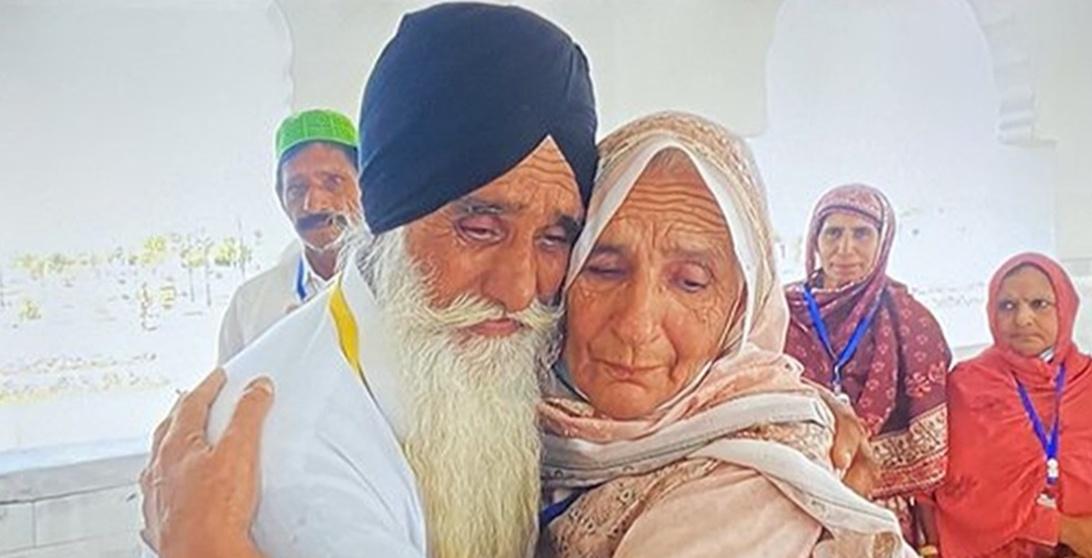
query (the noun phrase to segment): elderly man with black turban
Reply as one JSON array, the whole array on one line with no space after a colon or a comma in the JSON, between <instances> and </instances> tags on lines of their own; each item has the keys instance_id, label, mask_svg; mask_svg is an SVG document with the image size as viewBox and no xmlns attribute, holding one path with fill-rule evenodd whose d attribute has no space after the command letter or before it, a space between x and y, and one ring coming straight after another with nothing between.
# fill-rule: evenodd
<instances>
[{"instance_id":1,"label":"elderly man with black turban","mask_svg":"<svg viewBox=\"0 0 1092 558\"><path fill-rule=\"evenodd\" d=\"M164 556L519 556L533 545L538 501L539 441L534 408L539 396L534 371L554 344L560 289L596 169L596 115L587 62L579 47L560 28L521 8L474 4L445 4L407 15L375 66L365 89L360 116L360 181L367 231L359 234L348 264L331 288L285 318L185 397L157 434L152 461L144 475L146 540ZM267 404L274 384L277 393L260 436L260 489L224 478L221 448L257 447L259 440L245 440L230 415ZM206 408L211 446L201 449ZM180 475L196 482L174 483Z\"/></svg>"}]
</instances>

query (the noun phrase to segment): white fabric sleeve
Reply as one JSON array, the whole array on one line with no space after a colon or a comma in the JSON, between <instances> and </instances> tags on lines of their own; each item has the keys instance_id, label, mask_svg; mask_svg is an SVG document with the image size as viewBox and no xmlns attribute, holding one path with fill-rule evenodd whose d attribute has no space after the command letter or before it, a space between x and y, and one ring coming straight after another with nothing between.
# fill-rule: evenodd
<instances>
[{"instance_id":1,"label":"white fabric sleeve","mask_svg":"<svg viewBox=\"0 0 1092 558\"><path fill-rule=\"evenodd\" d=\"M334 558L354 558L362 556L378 556L396 558L426 558L425 552L404 535L404 528L391 521L389 510L376 494L350 487L321 482L309 482L297 487L288 487L264 493L263 512L253 530L255 539L265 558L303 558L319 556Z\"/></svg>"},{"instance_id":2,"label":"white fabric sleeve","mask_svg":"<svg viewBox=\"0 0 1092 558\"><path fill-rule=\"evenodd\" d=\"M239 308L238 291L232 297L228 307L225 312L221 325L219 335L217 364L221 366L243 349L243 334L238 314Z\"/></svg>"}]
</instances>

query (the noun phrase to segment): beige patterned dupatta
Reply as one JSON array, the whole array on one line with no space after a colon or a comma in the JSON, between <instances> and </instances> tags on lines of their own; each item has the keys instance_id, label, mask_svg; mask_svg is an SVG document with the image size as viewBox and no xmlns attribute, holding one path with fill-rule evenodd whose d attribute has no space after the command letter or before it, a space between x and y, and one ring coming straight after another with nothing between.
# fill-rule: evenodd
<instances>
[{"instance_id":1,"label":"beige patterned dupatta","mask_svg":"<svg viewBox=\"0 0 1092 558\"><path fill-rule=\"evenodd\" d=\"M823 536L807 541L807 553L817 556L889 557L914 555L902 542L895 516L852 493L832 472L828 461L834 420L815 392L800 381L801 365L782 353L788 313L774 265L770 223L763 189L744 143L721 127L693 115L662 113L637 120L602 140L599 181L590 203L587 225L575 248L566 285L578 274L596 241L650 160L663 149L675 147L688 154L719 204L730 229L746 284L747 299L743 315L727 326L721 356L700 372L681 392L645 418L619 421L597 413L568 380L563 365L545 382L540 417L544 432L543 485L548 524L543 526L540 554L570 557L613 557L633 525L663 500L681 494L687 484L715 477L728 466L757 472L799 510L822 528ZM723 528L700 534L709 537L732 537L732 517L723 517ZM779 547L773 539L766 550L754 549L756 557Z\"/></svg>"}]
</instances>

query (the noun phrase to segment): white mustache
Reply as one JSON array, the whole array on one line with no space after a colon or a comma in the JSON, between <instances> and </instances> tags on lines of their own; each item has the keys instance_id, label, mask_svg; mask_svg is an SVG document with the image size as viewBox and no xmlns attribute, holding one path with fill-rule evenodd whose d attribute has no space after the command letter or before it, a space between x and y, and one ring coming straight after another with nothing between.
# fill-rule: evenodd
<instances>
[{"instance_id":1,"label":"white mustache","mask_svg":"<svg viewBox=\"0 0 1092 558\"><path fill-rule=\"evenodd\" d=\"M356 227L357 223L352 216L342 213L330 213L326 215L326 219L302 228L302 222L297 222L297 230L301 233L325 226L330 226L336 228L338 232L337 236L325 245L314 245L307 243L308 246L316 250L321 251L345 246L353 237L356 233Z\"/></svg>"},{"instance_id":2,"label":"white mustache","mask_svg":"<svg viewBox=\"0 0 1092 558\"><path fill-rule=\"evenodd\" d=\"M536 300L525 309L515 312L508 312L500 305L475 295L464 295L458 297L451 303L441 308L432 308L427 306L422 310L428 314L427 321L439 331L448 331L470 327L489 320L510 319L533 331L541 331L555 326L561 315L560 307L546 305Z\"/></svg>"}]
</instances>

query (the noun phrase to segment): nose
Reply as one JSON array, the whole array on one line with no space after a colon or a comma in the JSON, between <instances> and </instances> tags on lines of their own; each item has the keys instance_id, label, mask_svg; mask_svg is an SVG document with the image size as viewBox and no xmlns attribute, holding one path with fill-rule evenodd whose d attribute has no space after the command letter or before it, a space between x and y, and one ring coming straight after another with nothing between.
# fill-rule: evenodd
<instances>
[{"instance_id":1,"label":"nose","mask_svg":"<svg viewBox=\"0 0 1092 558\"><path fill-rule=\"evenodd\" d=\"M1034 312L1028 304L1021 303L1017 305L1016 312L1014 317L1016 325L1020 327L1028 327L1034 324Z\"/></svg>"},{"instance_id":2,"label":"nose","mask_svg":"<svg viewBox=\"0 0 1092 558\"><path fill-rule=\"evenodd\" d=\"M613 330L619 339L633 348L648 344L657 338L659 331L659 314L660 310L655 302L656 298L652 281L644 278L638 278L633 281L616 302L617 308L613 322Z\"/></svg>"},{"instance_id":3,"label":"nose","mask_svg":"<svg viewBox=\"0 0 1092 558\"><path fill-rule=\"evenodd\" d=\"M836 246L837 252L842 254L846 254L850 252L852 247L852 235L847 232L841 236Z\"/></svg>"},{"instance_id":4,"label":"nose","mask_svg":"<svg viewBox=\"0 0 1092 558\"><path fill-rule=\"evenodd\" d=\"M517 312L528 308L536 296L536 263L533 257L533 239L514 239L495 255L496 256L483 278L482 293L484 297L503 306L507 312Z\"/></svg>"},{"instance_id":5,"label":"nose","mask_svg":"<svg viewBox=\"0 0 1092 558\"><path fill-rule=\"evenodd\" d=\"M318 185L313 184L309 184L304 196L302 208L306 213L317 213L329 209L328 197L323 188Z\"/></svg>"}]
</instances>

